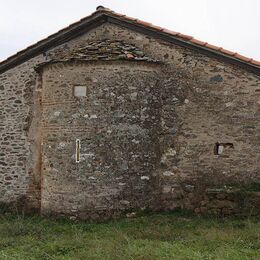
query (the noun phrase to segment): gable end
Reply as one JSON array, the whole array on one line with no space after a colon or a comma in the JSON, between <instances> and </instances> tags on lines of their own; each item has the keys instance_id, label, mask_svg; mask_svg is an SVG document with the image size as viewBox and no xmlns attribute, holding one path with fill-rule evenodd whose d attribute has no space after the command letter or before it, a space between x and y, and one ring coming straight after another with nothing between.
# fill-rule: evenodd
<instances>
[{"instance_id":1,"label":"gable end","mask_svg":"<svg viewBox=\"0 0 260 260\"><path fill-rule=\"evenodd\" d=\"M233 53L222 48L211 45L197 40L192 37L178 33L172 32L145 22L116 13L106 8L102 8L98 7L96 12L46 38L8 58L0 63L0 74L36 56L47 51L52 48L64 43L81 35L107 22L147 35L154 38L160 39L167 42L187 48L195 50L207 56L213 57L224 62L235 65L254 73L260 76L260 67L259 62L242 56L236 53Z\"/></svg>"}]
</instances>

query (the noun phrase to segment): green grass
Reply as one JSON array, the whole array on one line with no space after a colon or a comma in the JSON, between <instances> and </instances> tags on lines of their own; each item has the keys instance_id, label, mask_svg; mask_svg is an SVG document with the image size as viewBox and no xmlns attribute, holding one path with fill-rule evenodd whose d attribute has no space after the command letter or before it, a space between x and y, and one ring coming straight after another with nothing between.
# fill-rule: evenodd
<instances>
[{"instance_id":1,"label":"green grass","mask_svg":"<svg viewBox=\"0 0 260 260\"><path fill-rule=\"evenodd\" d=\"M233 260L260 259L260 223L256 218L246 219L240 219L230 218L226 219L204 218L170 213L168 214L158 214L143 216L132 219L124 219L98 224L83 222L74 222L66 220L56 220L37 217L25 217L0 215L0 259L38 259L116 259L184 259L229 259Z\"/></svg>"}]
</instances>

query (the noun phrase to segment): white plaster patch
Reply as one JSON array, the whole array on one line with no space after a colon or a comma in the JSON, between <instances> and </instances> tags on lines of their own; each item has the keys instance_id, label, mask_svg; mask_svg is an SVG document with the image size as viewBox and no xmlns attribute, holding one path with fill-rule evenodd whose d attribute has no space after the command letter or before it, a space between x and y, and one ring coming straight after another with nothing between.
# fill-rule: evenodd
<instances>
[{"instance_id":1,"label":"white plaster patch","mask_svg":"<svg viewBox=\"0 0 260 260\"><path fill-rule=\"evenodd\" d=\"M163 189L163 191L161 192L166 193L170 193L172 189L171 190L171 186L164 186Z\"/></svg>"},{"instance_id":2,"label":"white plaster patch","mask_svg":"<svg viewBox=\"0 0 260 260\"><path fill-rule=\"evenodd\" d=\"M132 218L136 217L136 212L130 212L132 213L127 213L126 216L128 218Z\"/></svg>"},{"instance_id":3,"label":"white plaster patch","mask_svg":"<svg viewBox=\"0 0 260 260\"><path fill-rule=\"evenodd\" d=\"M120 100L122 103L124 101L124 97L122 96L119 96L117 97L119 101Z\"/></svg>"},{"instance_id":4,"label":"white plaster patch","mask_svg":"<svg viewBox=\"0 0 260 260\"><path fill-rule=\"evenodd\" d=\"M229 102L224 105L227 107L229 107L233 105L233 103L231 102Z\"/></svg>"},{"instance_id":5,"label":"white plaster patch","mask_svg":"<svg viewBox=\"0 0 260 260\"><path fill-rule=\"evenodd\" d=\"M55 111L54 114L54 116L59 116L61 112L59 111Z\"/></svg>"},{"instance_id":6,"label":"white plaster patch","mask_svg":"<svg viewBox=\"0 0 260 260\"><path fill-rule=\"evenodd\" d=\"M87 93L87 89L86 86L75 86L74 89L74 96L77 97L85 97Z\"/></svg>"},{"instance_id":7,"label":"white plaster patch","mask_svg":"<svg viewBox=\"0 0 260 260\"><path fill-rule=\"evenodd\" d=\"M165 121L162 117L161 119L161 126L164 127L165 125Z\"/></svg>"},{"instance_id":8,"label":"white plaster patch","mask_svg":"<svg viewBox=\"0 0 260 260\"><path fill-rule=\"evenodd\" d=\"M167 156L175 156L177 154L176 150L172 149L174 148L169 148L165 153L164 155Z\"/></svg>"},{"instance_id":9,"label":"white plaster patch","mask_svg":"<svg viewBox=\"0 0 260 260\"><path fill-rule=\"evenodd\" d=\"M90 119L96 119L97 117L97 115L93 114L95 115L90 115Z\"/></svg>"},{"instance_id":10,"label":"white plaster patch","mask_svg":"<svg viewBox=\"0 0 260 260\"><path fill-rule=\"evenodd\" d=\"M137 96L137 92L134 92L130 94L130 99L132 100L136 100Z\"/></svg>"},{"instance_id":11,"label":"white plaster patch","mask_svg":"<svg viewBox=\"0 0 260 260\"><path fill-rule=\"evenodd\" d=\"M132 138L132 142L136 144L139 144L141 142L139 140L133 139Z\"/></svg>"},{"instance_id":12,"label":"white plaster patch","mask_svg":"<svg viewBox=\"0 0 260 260\"><path fill-rule=\"evenodd\" d=\"M82 155L81 153L82 161L89 160L91 160L89 159L95 156L94 153L83 153Z\"/></svg>"},{"instance_id":13,"label":"white plaster patch","mask_svg":"<svg viewBox=\"0 0 260 260\"><path fill-rule=\"evenodd\" d=\"M60 142L58 145L58 149L60 150L64 148L66 145L66 143L64 142Z\"/></svg>"},{"instance_id":14,"label":"white plaster patch","mask_svg":"<svg viewBox=\"0 0 260 260\"><path fill-rule=\"evenodd\" d=\"M78 118L79 115L77 114L73 114L72 117L73 118L75 119Z\"/></svg>"},{"instance_id":15,"label":"white plaster patch","mask_svg":"<svg viewBox=\"0 0 260 260\"><path fill-rule=\"evenodd\" d=\"M131 203L129 201L125 200L121 200L120 203L124 205L129 205Z\"/></svg>"},{"instance_id":16,"label":"white plaster patch","mask_svg":"<svg viewBox=\"0 0 260 260\"><path fill-rule=\"evenodd\" d=\"M224 69L225 67L221 65L216 65L217 68Z\"/></svg>"},{"instance_id":17,"label":"white plaster patch","mask_svg":"<svg viewBox=\"0 0 260 260\"><path fill-rule=\"evenodd\" d=\"M224 146L223 145L219 145L218 148L218 154L222 154L224 150Z\"/></svg>"},{"instance_id":18,"label":"white plaster patch","mask_svg":"<svg viewBox=\"0 0 260 260\"><path fill-rule=\"evenodd\" d=\"M163 175L166 176L173 176L174 174L174 173L170 171L167 171L163 172Z\"/></svg>"}]
</instances>

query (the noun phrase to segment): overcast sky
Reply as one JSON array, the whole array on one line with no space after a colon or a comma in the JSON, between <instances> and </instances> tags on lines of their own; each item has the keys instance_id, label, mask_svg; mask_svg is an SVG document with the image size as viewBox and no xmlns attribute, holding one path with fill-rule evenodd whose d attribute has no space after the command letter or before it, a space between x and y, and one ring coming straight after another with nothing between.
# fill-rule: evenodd
<instances>
[{"instance_id":1,"label":"overcast sky","mask_svg":"<svg viewBox=\"0 0 260 260\"><path fill-rule=\"evenodd\" d=\"M217 45L255 59L260 61L260 0L0 0L0 61L15 53L61 29L93 12L98 5L102 5L116 11L172 30L191 35L198 39Z\"/></svg>"}]
</instances>

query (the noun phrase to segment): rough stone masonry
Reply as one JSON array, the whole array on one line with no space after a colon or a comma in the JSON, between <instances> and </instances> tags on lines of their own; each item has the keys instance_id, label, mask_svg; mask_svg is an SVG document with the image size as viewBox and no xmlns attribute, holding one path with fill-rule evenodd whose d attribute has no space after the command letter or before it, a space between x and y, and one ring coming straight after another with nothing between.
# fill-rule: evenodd
<instances>
[{"instance_id":1,"label":"rough stone masonry","mask_svg":"<svg viewBox=\"0 0 260 260\"><path fill-rule=\"evenodd\" d=\"M128 20L106 9L100 8L94 14L15 55L0 64L0 209L17 208L49 215L54 215L85 219L105 219L121 216L131 212L148 210L159 211L182 209L194 211L199 214L236 215L260 214L260 67L208 50L191 45L186 41L182 42L172 36L163 35L146 25Z\"/></svg>"}]
</instances>

